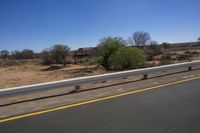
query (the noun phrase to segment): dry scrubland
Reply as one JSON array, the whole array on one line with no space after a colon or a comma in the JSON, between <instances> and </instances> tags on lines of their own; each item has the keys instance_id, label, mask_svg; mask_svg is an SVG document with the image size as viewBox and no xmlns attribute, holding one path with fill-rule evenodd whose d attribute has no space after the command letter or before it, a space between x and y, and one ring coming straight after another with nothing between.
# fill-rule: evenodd
<instances>
[{"instance_id":1,"label":"dry scrubland","mask_svg":"<svg viewBox=\"0 0 200 133\"><path fill-rule=\"evenodd\" d=\"M90 66L81 65L75 64L70 64L65 66L61 65L53 64L55 65L43 65L40 60L12 61L7 61L1 60L0 63L0 88L4 88L18 86L27 85L45 82L53 81L71 78L85 76L100 74L105 73L107 71L100 67L94 66L96 65ZM188 47L184 49L178 48L171 48L164 52L166 55L166 53L170 55L171 59L170 63L185 62L183 61L194 60L200 60L200 47ZM164 54L162 54L154 57L153 61L150 61L146 62L147 66L151 66L160 65L161 59Z\"/></svg>"},{"instance_id":2,"label":"dry scrubland","mask_svg":"<svg viewBox=\"0 0 200 133\"><path fill-rule=\"evenodd\" d=\"M99 68L97 68L94 66L88 66L88 67L80 65L68 65L64 67L61 65L48 65L50 66L42 65L42 64L31 61L20 63L14 66L0 67L0 88L3 88L17 86L33 84L38 83L53 81L65 79L75 77L85 76L90 75L94 75L98 74L105 73L105 71Z\"/></svg>"}]
</instances>

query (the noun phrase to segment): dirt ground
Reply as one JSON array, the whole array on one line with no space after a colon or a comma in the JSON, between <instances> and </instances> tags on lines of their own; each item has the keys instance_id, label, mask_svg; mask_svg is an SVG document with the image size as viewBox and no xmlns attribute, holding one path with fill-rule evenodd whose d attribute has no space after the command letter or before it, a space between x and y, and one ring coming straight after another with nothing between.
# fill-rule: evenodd
<instances>
[{"instance_id":1,"label":"dirt ground","mask_svg":"<svg viewBox=\"0 0 200 133\"><path fill-rule=\"evenodd\" d=\"M0 88L4 88L11 87L26 85L40 83L46 82L60 80L75 77L86 76L100 74L106 72L102 69L98 68L94 66L88 66L90 67L78 65L68 65L63 67L62 65L52 65L48 66L40 64L41 63L29 62L31 61L27 62L26 62L20 65L5 67L0 67Z\"/></svg>"}]
</instances>

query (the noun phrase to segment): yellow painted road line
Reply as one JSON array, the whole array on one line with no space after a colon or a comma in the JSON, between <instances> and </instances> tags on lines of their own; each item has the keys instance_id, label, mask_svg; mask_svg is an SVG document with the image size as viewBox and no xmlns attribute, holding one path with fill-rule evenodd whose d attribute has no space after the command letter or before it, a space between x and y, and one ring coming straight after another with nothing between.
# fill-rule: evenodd
<instances>
[{"instance_id":1,"label":"yellow painted road line","mask_svg":"<svg viewBox=\"0 0 200 133\"><path fill-rule=\"evenodd\" d=\"M41 111L25 114L12 117L3 119L0 120L0 123L6 122L14 120L23 118L33 116L42 114L56 111L69 108L73 107L87 104L101 101L110 99L119 97L132 94L146 91L156 89L167 86L176 84L181 83L188 81L194 80L196 79L200 79L200 75L199 77L196 77L185 79L178 81L170 83L160 85L147 88L136 90L128 92L115 95L105 97L92 100L90 100L74 104L58 107L54 108Z\"/></svg>"}]
</instances>

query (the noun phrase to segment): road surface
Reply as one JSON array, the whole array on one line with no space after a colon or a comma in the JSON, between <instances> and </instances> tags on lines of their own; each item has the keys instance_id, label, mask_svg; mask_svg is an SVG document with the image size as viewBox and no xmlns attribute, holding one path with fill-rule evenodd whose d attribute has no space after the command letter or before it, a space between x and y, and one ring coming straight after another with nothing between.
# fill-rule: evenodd
<instances>
[{"instance_id":1,"label":"road surface","mask_svg":"<svg viewBox=\"0 0 200 133\"><path fill-rule=\"evenodd\" d=\"M177 84L163 87L156 89L141 92L123 96L106 100L69 108L47 113L28 117L0 123L0 133L200 133L200 79L197 79Z\"/></svg>"}]
</instances>

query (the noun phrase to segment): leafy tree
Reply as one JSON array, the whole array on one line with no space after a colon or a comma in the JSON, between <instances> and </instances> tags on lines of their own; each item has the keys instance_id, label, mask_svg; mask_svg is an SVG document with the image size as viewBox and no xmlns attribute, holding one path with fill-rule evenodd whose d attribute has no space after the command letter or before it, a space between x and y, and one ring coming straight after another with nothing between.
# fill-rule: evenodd
<instances>
[{"instance_id":1,"label":"leafy tree","mask_svg":"<svg viewBox=\"0 0 200 133\"><path fill-rule=\"evenodd\" d=\"M104 38L100 40L100 44L96 47L98 47L99 61L98 59L99 64L103 66L106 70L110 70L112 68L113 64L113 58L115 55L118 49L120 49L120 48L125 46L126 45L124 40L122 38L118 37L113 38L111 37L106 37L108 38Z\"/></svg>"},{"instance_id":2,"label":"leafy tree","mask_svg":"<svg viewBox=\"0 0 200 133\"><path fill-rule=\"evenodd\" d=\"M148 32L138 31L136 32L134 32L133 35L128 38L128 43L133 46L142 46L146 45L150 42L151 38L149 33Z\"/></svg>"},{"instance_id":3,"label":"leafy tree","mask_svg":"<svg viewBox=\"0 0 200 133\"><path fill-rule=\"evenodd\" d=\"M145 62L145 58L144 53L141 49L137 48L125 47L120 48L117 52L114 58L114 65L116 69L127 69L138 68L144 66Z\"/></svg>"},{"instance_id":4,"label":"leafy tree","mask_svg":"<svg viewBox=\"0 0 200 133\"><path fill-rule=\"evenodd\" d=\"M9 51L7 50L4 50L0 51L1 58L2 57L5 61L7 59L9 55Z\"/></svg>"}]
</instances>

